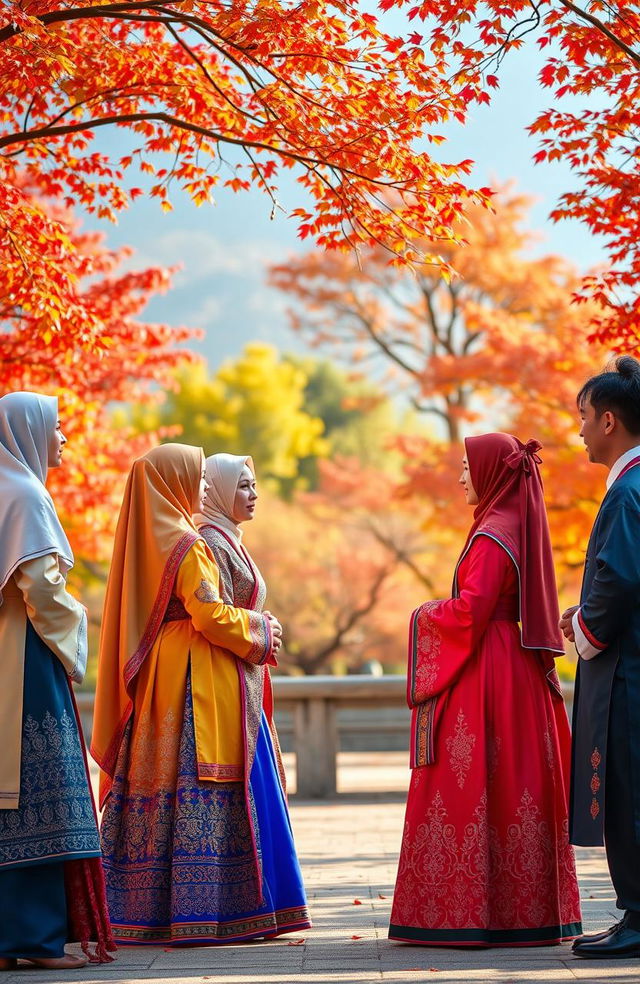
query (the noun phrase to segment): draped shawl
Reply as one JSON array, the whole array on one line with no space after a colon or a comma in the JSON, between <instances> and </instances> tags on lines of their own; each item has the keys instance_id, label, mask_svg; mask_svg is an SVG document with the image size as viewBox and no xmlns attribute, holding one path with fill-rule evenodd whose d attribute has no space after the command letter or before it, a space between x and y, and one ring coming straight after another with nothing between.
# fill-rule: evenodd
<instances>
[{"instance_id":1,"label":"draped shawl","mask_svg":"<svg viewBox=\"0 0 640 984\"><path fill-rule=\"evenodd\" d=\"M520 618L522 629L522 645L526 648L548 651L551 661L554 653L564 653L563 639L558 626L559 612L551 544L539 466L541 460L537 453L542 445L534 439L524 444L511 434L492 433L464 439L471 480L479 501L474 512L474 520L456 569L476 536L483 534L496 539L511 556L519 575Z\"/></svg>"},{"instance_id":2,"label":"draped shawl","mask_svg":"<svg viewBox=\"0 0 640 984\"><path fill-rule=\"evenodd\" d=\"M114 548L107 586L101 634L91 753L105 773L112 774L121 740L132 709L132 683L159 632L180 563L199 535L191 518L202 472L203 452L201 448L177 444L165 444L150 451L134 462L126 486L116 531Z\"/></svg>"},{"instance_id":3,"label":"draped shawl","mask_svg":"<svg viewBox=\"0 0 640 984\"><path fill-rule=\"evenodd\" d=\"M61 571L65 574L73 565L74 559L70 545L58 518L52 499L44 484L47 478L49 450L54 436L58 414L58 402L56 397L27 392L15 392L0 398L0 592L12 575L22 562L50 554L57 554Z\"/></svg>"}]
</instances>

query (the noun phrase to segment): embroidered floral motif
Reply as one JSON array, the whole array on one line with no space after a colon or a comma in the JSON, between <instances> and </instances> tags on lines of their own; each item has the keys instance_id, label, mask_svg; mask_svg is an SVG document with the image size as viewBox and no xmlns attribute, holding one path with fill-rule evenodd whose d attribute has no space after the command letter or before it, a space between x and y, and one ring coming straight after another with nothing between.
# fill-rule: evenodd
<instances>
[{"instance_id":1,"label":"embroidered floral motif","mask_svg":"<svg viewBox=\"0 0 640 984\"><path fill-rule=\"evenodd\" d=\"M141 795L151 795L159 788L170 788L175 784L181 728L181 722L170 707L157 726L148 710L141 714L135 737L130 743L128 772L129 792Z\"/></svg>"},{"instance_id":2,"label":"embroidered floral motif","mask_svg":"<svg viewBox=\"0 0 640 984\"><path fill-rule=\"evenodd\" d=\"M202 579L199 587L195 592L196 599L202 603L209 604L215 603L220 601L219 596L212 584L208 580Z\"/></svg>"},{"instance_id":3,"label":"embroidered floral motif","mask_svg":"<svg viewBox=\"0 0 640 984\"><path fill-rule=\"evenodd\" d=\"M87 783L84 759L75 720L64 710L58 719L48 711L42 720L35 720L30 714L25 717L22 738L21 782L20 804L17 810L0 810L0 867L28 861L99 854L99 840Z\"/></svg>"},{"instance_id":4,"label":"embroidered floral motif","mask_svg":"<svg viewBox=\"0 0 640 984\"><path fill-rule=\"evenodd\" d=\"M256 865L256 855L260 859L259 830L255 849L248 816L243 784L239 782L198 783L195 773L195 752L191 690L188 685L179 749L173 752L174 765L152 789L142 789L138 767L134 789L124 777L127 758L128 734L124 741L113 790L105 808L101 831L109 909L116 936L134 939L178 939L191 934L216 937L216 925L224 939L227 917L232 923L234 914L253 911L261 906L261 882ZM160 745L165 738L146 734L147 759L158 762ZM168 741L174 742L174 729L168 719L164 729ZM225 913L225 920L217 923L211 919L217 913Z\"/></svg>"},{"instance_id":5,"label":"embroidered floral motif","mask_svg":"<svg viewBox=\"0 0 640 984\"><path fill-rule=\"evenodd\" d=\"M454 734L446 738L446 745L450 758L450 765L456 777L459 788L463 789L471 765L472 757L472 752L476 742L476 736L468 731L466 720L461 708L457 717Z\"/></svg>"},{"instance_id":6,"label":"embroidered floral motif","mask_svg":"<svg viewBox=\"0 0 640 984\"><path fill-rule=\"evenodd\" d=\"M590 789L592 793L592 799L590 807L590 813L592 820L596 820L600 813L600 806L597 799L597 795L601 786L601 780L598 772L602 759L599 749L595 746L590 758L590 763L593 770L593 774L590 781Z\"/></svg>"},{"instance_id":7,"label":"embroidered floral motif","mask_svg":"<svg viewBox=\"0 0 640 984\"><path fill-rule=\"evenodd\" d=\"M481 795L468 823L455 823L457 812L455 801L448 810L440 791L436 792L422 822L413 829L406 823L391 921L396 925L429 927L433 929L538 927L569 924L575 921L579 906L573 851L568 841L568 828L566 822L552 830L526 787L506 827L498 827L489 822L486 789Z\"/></svg>"},{"instance_id":8,"label":"embroidered floral motif","mask_svg":"<svg viewBox=\"0 0 640 984\"><path fill-rule=\"evenodd\" d=\"M431 601L423 604L415 614L412 623L412 630L413 638L410 642L411 649L410 660L412 667L412 696L414 703L420 703L431 696L437 679L439 658L441 645L441 636L439 631L432 621L431 614L441 603L437 601Z\"/></svg>"}]
</instances>

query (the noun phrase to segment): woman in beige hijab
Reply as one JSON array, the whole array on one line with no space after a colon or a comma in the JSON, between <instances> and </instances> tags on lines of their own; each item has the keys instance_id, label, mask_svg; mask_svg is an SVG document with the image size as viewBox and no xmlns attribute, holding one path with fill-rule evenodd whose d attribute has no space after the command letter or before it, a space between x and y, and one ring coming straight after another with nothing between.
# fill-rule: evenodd
<instances>
[{"instance_id":1,"label":"woman in beige hijab","mask_svg":"<svg viewBox=\"0 0 640 984\"><path fill-rule=\"evenodd\" d=\"M243 721L243 781L245 792L245 807L255 842L260 844L261 858L257 887L262 902L254 911L242 914L254 928L253 935L272 937L311 926L286 803L284 773L273 715L273 699L269 666L251 666L236 659L241 691L241 713ZM265 582L242 542L241 524L253 519L257 498L254 466L251 457L217 453L206 460L206 481L208 488L201 511L194 517L201 535L214 554L219 571L223 599L227 604L262 612L266 596Z\"/></svg>"},{"instance_id":2,"label":"woman in beige hijab","mask_svg":"<svg viewBox=\"0 0 640 984\"><path fill-rule=\"evenodd\" d=\"M85 966L87 959L63 952L66 941L80 941L87 954L89 939L99 944L94 960L107 960L111 944L97 829L71 681L82 681L88 657L85 608L66 591L65 578L74 561L71 549L45 484L48 468L60 465L66 440L60 429L56 398L19 391L0 398L0 748L0 970L13 970L22 958L42 968L60 970Z\"/></svg>"}]
</instances>

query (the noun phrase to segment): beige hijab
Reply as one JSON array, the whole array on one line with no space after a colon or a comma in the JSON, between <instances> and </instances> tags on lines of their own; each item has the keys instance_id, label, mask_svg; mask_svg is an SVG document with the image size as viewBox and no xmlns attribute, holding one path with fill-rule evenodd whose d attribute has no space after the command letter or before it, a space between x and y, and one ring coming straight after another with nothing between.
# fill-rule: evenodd
<instances>
[{"instance_id":1,"label":"beige hijab","mask_svg":"<svg viewBox=\"0 0 640 984\"><path fill-rule=\"evenodd\" d=\"M52 499L44 484L47 476L49 448L55 431L58 412L58 398L29 392L14 392L0 398L0 604L2 589L20 564L31 559L51 554L57 554L61 571L65 574L74 565L73 553L57 515Z\"/></svg>"},{"instance_id":2,"label":"beige hijab","mask_svg":"<svg viewBox=\"0 0 640 984\"><path fill-rule=\"evenodd\" d=\"M208 457L206 461L206 481L209 487L202 511L194 515L194 521L198 527L209 524L214 524L228 531L239 543L242 538L242 530L232 519L235 496L243 469L247 465L255 477L255 470L252 458L247 456L219 453Z\"/></svg>"}]
</instances>

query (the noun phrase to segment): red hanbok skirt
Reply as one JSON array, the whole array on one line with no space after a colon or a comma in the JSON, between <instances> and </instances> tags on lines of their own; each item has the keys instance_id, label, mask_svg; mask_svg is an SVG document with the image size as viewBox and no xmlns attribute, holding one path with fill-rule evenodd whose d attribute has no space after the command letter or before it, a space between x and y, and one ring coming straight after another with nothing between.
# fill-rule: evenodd
<instances>
[{"instance_id":1,"label":"red hanbok skirt","mask_svg":"<svg viewBox=\"0 0 640 984\"><path fill-rule=\"evenodd\" d=\"M552 693L536 653L522 649L517 622L492 619L458 680L439 700L434 740L435 763L413 769L389 933L391 939L427 945L500 946L553 944L581 933L579 894L573 850L568 841L567 784L570 755L570 731L562 698Z\"/></svg>"}]
</instances>

